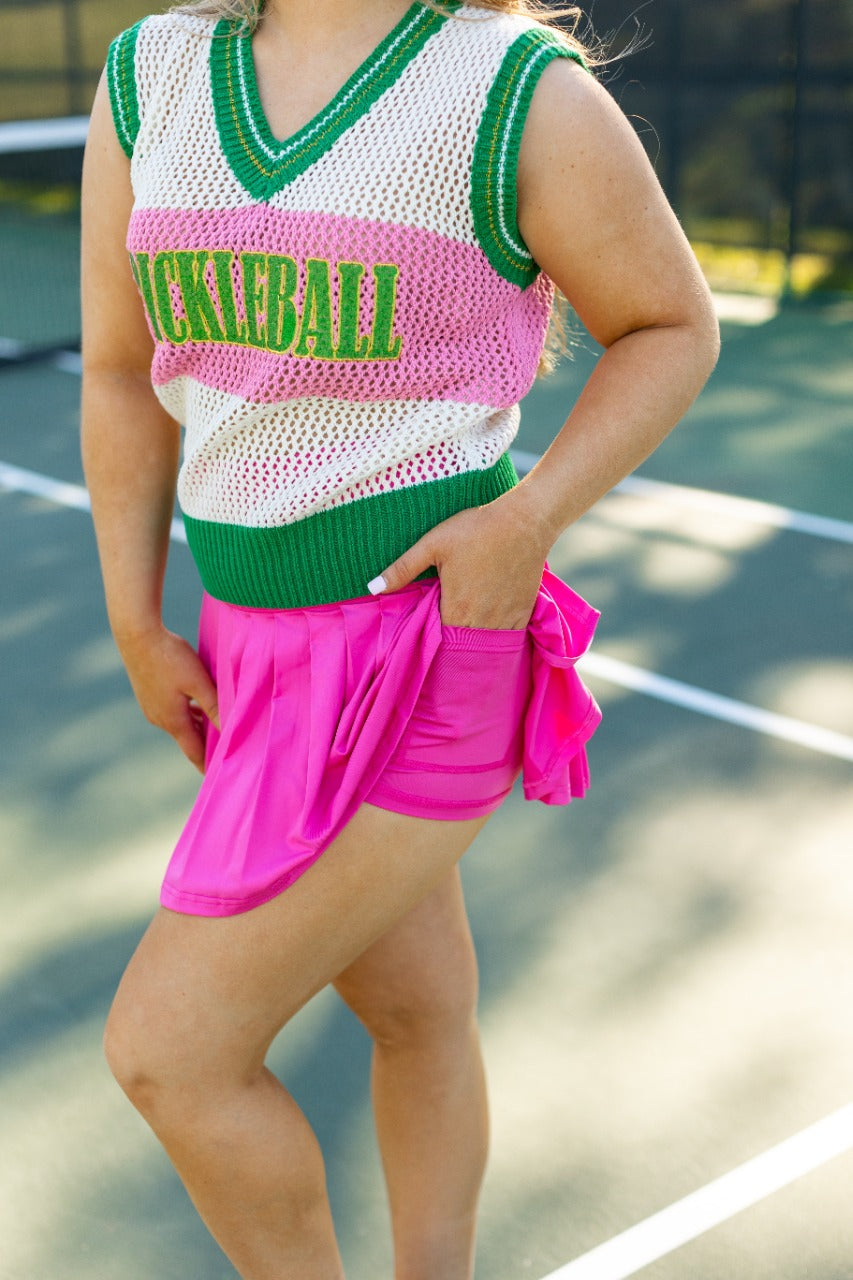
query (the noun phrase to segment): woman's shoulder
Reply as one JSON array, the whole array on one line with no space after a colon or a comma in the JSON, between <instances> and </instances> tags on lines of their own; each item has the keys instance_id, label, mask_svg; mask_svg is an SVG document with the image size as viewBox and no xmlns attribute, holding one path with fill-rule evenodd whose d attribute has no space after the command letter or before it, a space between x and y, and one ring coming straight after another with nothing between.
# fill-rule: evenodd
<instances>
[{"instance_id":1,"label":"woman's shoulder","mask_svg":"<svg viewBox=\"0 0 853 1280\"><path fill-rule=\"evenodd\" d=\"M189 13L172 11L146 16L114 38L110 46L106 63L106 76L112 112L119 141L126 154L132 156L142 120L146 116L157 86L166 79L179 88L202 74L215 25L214 21Z\"/></svg>"},{"instance_id":2,"label":"woman's shoulder","mask_svg":"<svg viewBox=\"0 0 853 1280\"><path fill-rule=\"evenodd\" d=\"M208 49L216 27L216 20L183 11L150 14L117 35L111 44L107 61L108 72L129 86L134 81L139 87L156 81L166 69L182 62L192 65L202 52Z\"/></svg>"},{"instance_id":3,"label":"woman's shoulder","mask_svg":"<svg viewBox=\"0 0 853 1280\"><path fill-rule=\"evenodd\" d=\"M521 38L534 45L555 45L568 48L569 43L563 33L557 28L526 14L502 11L464 2L453 10L448 25L466 39L491 45L509 47Z\"/></svg>"},{"instance_id":4,"label":"woman's shoulder","mask_svg":"<svg viewBox=\"0 0 853 1280\"><path fill-rule=\"evenodd\" d=\"M526 14L503 12L467 3L460 6L445 21L442 36L441 63L447 58L449 75L460 74L471 84L494 82L493 94L498 96L503 109L529 97L544 68L553 61L573 61L587 67L582 52L563 31Z\"/></svg>"},{"instance_id":5,"label":"woman's shoulder","mask_svg":"<svg viewBox=\"0 0 853 1280\"><path fill-rule=\"evenodd\" d=\"M143 17L130 27L119 33L112 42L113 46L152 47L164 47L211 37L217 20L184 11L173 10L163 13L154 13Z\"/></svg>"}]
</instances>

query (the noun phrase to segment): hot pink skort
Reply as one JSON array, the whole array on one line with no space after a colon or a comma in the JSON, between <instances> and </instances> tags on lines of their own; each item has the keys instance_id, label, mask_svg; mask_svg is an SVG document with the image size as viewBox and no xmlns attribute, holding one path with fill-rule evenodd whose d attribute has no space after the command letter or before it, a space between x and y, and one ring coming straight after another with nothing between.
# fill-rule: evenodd
<instances>
[{"instance_id":1,"label":"hot pink skort","mask_svg":"<svg viewBox=\"0 0 853 1280\"><path fill-rule=\"evenodd\" d=\"M364 802L414 816L453 820L484 815L501 804L521 771L526 798L560 804L585 793L589 779L584 745L600 722L600 710L575 670L575 662L589 646L599 614L547 568L527 631L488 630L441 625L438 578L417 582L399 592L301 609L278 610L243 608L204 597L200 627L200 652L218 687L221 733L209 726L204 781L166 872L160 899L165 907L191 914L222 917L251 909L280 893L314 862Z\"/></svg>"}]
</instances>

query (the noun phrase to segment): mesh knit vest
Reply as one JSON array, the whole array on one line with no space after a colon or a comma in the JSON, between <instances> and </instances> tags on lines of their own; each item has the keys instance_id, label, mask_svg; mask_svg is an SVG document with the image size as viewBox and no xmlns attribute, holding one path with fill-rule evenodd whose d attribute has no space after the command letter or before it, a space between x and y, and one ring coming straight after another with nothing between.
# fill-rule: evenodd
<instances>
[{"instance_id":1,"label":"mesh knit vest","mask_svg":"<svg viewBox=\"0 0 853 1280\"><path fill-rule=\"evenodd\" d=\"M221 600L254 607L299 607L365 595L367 582L430 528L459 509L488 502L518 481L507 450L518 429L518 401L532 385L554 293L519 236L516 219L516 168L522 128L539 74L555 56L573 56L558 37L526 20L462 6L439 14L417 1L321 112L285 142L272 136L257 91L250 37L236 25L178 13L148 17L115 39L106 67L117 137L130 158L134 203L126 245L155 344L151 379L161 403L186 430L178 493L189 541L206 590Z\"/></svg>"}]
</instances>

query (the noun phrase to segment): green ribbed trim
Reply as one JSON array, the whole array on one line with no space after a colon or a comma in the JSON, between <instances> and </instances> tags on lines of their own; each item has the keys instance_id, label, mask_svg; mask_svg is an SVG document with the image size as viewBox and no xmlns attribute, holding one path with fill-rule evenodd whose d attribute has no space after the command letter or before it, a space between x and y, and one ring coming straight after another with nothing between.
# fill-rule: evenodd
<instances>
[{"instance_id":1,"label":"green ribbed trim","mask_svg":"<svg viewBox=\"0 0 853 1280\"><path fill-rule=\"evenodd\" d=\"M503 278L524 288L536 278L539 269L520 236L517 223L517 167L522 134L533 92L545 67L556 57L568 57L586 66L580 53L569 48L559 36L545 28L530 28L511 44L488 94L474 147L471 189L471 209L478 240L490 263Z\"/></svg>"},{"instance_id":2,"label":"green ribbed trim","mask_svg":"<svg viewBox=\"0 0 853 1280\"><path fill-rule=\"evenodd\" d=\"M437 13L415 0L401 20L345 83L327 106L302 128L284 142L276 139L269 127L259 96L249 33L225 19L217 24L211 44L210 72L216 122L223 150L238 181L255 197L262 200L285 186L329 150L342 133L358 120L399 76L427 41L446 22L448 14ZM447 0L445 7L449 12L459 7L462 0Z\"/></svg>"},{"instance_id":3,"label":"green ribbed trim","mask_svg":"<svg viewBox=\"0 0 853 1280\"><path fill-rule=\"evenodd\" d=\"M184 515L187 538L206 592L216 598L232 604L258 608L302 608L367 595L367 584L433 527L459 510L488 503L518 484L518 477L508 453L488 470L469 472L369 497L326 510L289 525L273 528L255 528L203 521Z\"/></svg>"},{"instance_id":4,"label":"green ribbed trim","mask_svg":"<svg viewBox=\"0 0 853 1280\"><path fill-rule=\"evenodd\" d=\"M110 45L106 64L108 88L113 118L119 142L127 157L132 157L134 147L140 124L135 69L135 49L142 20L118 35Z\"/></svg>"}]
</instances>

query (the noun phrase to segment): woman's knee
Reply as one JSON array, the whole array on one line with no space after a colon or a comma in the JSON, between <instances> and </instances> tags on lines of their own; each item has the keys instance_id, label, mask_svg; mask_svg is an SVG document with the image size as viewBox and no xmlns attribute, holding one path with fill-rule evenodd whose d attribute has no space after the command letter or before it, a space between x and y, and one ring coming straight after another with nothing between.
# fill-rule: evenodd
<instances>
[{"instance_id":1,"label":"woman's knee","mask_svg":"<svg viewBox=\"0 0 853 1280\"><path fill-rule=\"evenodd\" d=\"M243 1011L237 1001L211 982L196 952L200 950L199 939L184 936L185 917L163 918L157 916L130 962L115 996L104 1031L104 1051L109 1068L123 1090L148 1119L153 1107L165 1112L177 1097L184 1108L202 1110L219 1091L235 1084L252 1083L262 1071L266 1050L278 1025Z\"/></svg>"},{"instance_id":2,"label":"woman's knee","mask_svg":"<svg viewBox=\"0 0 853 1280\"><path fill-rule=\"evenodd\" d=\"M476 1000L462 999L457 991L446 991L429 1000L422 997L386 1003L371 1010L365 1024L376 1045L386 1049L414 1050L420 1052L455 1052L459 1045L469 1041L476 1028Z\"/></svg>"},{"instance_id":3,"label":"woman's knee","mask_svg":"<svg viewBox=\"0 0 853 1280\"><path fill-rule=\"evenodd\" d=\"M410 976L381 983L362 982L344 975L336 984L342 997L363 1023L376 1044L388 1048L426 1048L440 1046L448 1049L469 1038L476 1026L478 979L476 961L472 952L459 955L456 965L425 963L415 980Z\"/></svg>"},{"instance_id":4,"label":"woman's knee","mask_svg":"<svg viewBox=\"0 0 853 1280\"><path fill-rule=\"evenodd\" d=\"M227 1087L239 1075L248 1082L262 1067L262 1054L255 1063L230 1061L212 1026L205 1035L201 1022L189 1024L171 1011L145 999L137 989L132 998L124 997L120 989L107 1020L104 1033L104 1054L114 1078L137 1109L148 1119L158 1117L166 1120L172 1111L189 1114L196 1110L203 1111L222 1086Z\"/></svg>"},{"instance_id":5,"label":"woman's knee","mask_svg":"<svg viewBox=\"0 0 853 1280\"><path fill-rule=\"evenodd\" d=\"M149 1114L160 1098L169 1094L171 1073L169 1068L168 1035L165 1027L159 1028L159 1034L155 1036L145 1028L143 1021L129 1010L117 999L109 1014L104 1031L103 1045L106 1061L116 1081L135 1106L144 1114Z\"/></svg>"}]
</instances>

